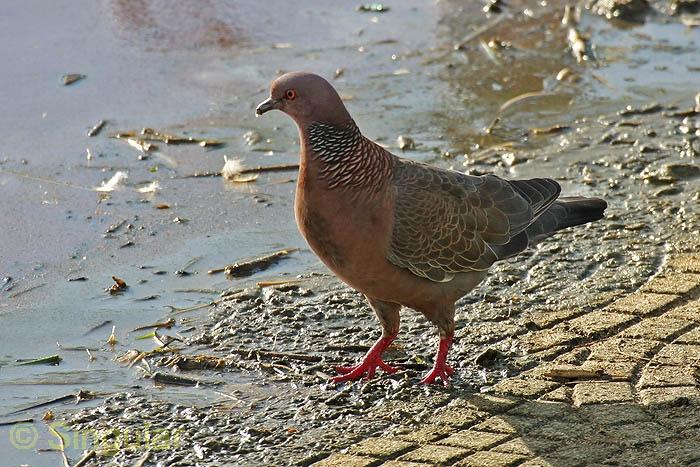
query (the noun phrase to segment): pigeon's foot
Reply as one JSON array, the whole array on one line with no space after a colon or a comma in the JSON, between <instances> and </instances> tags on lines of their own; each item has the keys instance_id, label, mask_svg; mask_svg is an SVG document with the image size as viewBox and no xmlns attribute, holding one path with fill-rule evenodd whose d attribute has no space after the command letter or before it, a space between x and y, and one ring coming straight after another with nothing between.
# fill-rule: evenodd
<instances>
[{"instance_id":1,"label":"pigeon's foot","mask_svg":"<svg viewBox=\"0 0 700 467\"><path fill-rule=\"evenodd\" d=\"M448 381L450 376L455 372L449 365L445 364L442 367L434 366L430 372L420 381L423 384L433 384L437 383L437 378L441 378L443 386L447 387L449 385Z\"/></svg>"},{"instance_id":2,"label":"pigeon's foot","mask_svg":"<svg viewBox=\"0 0 700 467\"><path fill-rule=\"evenodd\" d=\"M381 356L383 352L395 338L394 336L380 338L372 347L358 365L347 367L339 366L334 369L343 375L332 378L333 382L339 382L362 379L369 380L375 375L377 367L388 373L395 373L399 369L390 366L382 360Z\"/></svg>"},{"instance_id":3,"label":"pigeon's foot","mask_svg":"<svg viewBox=\"0 0 700 467\"><path fill-rule=\"evenodd\" d=\"M450 335L440 339L438 351L434 365L432 369L421 381L422 384L433 384L437 382L437 378L441 379L443 386L447 387L449 383L449 377L455 372L446 362L448 353L451 346L453 336Z\"/></svg>"}]
</instances>

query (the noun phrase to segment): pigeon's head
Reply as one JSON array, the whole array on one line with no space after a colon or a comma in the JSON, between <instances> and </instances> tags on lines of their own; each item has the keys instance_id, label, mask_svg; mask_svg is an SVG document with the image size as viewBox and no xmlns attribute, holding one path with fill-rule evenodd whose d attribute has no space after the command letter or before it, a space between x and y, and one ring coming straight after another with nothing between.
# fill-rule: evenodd
<instances>
[{"instance_id":1,"label":"pigeon's head","mask_svg":"<svg viewBox=\"0 0 700 467\"><path fill-rule=\"evenodd\" d=\"M259 116L270 110L277 109L291 116L300 127L313 122L318 122L333 125L342 125L352 121L341 99L331 84L323 78L314 74L302 72L293 72L284 74L272 82L270 89L270 97L258 105L256 109L256 115Z\"/></svg>"}]
</instances>

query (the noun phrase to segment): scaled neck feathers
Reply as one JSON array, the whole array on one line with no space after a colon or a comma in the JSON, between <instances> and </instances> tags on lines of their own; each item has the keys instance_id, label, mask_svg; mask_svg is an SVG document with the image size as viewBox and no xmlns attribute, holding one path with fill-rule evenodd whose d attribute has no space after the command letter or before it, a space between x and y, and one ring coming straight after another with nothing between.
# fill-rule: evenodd
<instances>
[{"instance_id":1,"label":"scaled neck feathers","mask_svg":"<svg viewBox=\"0 0 700 467\"><path fill-rule=\"evenodd\" d=\"M308 143L312 151L311 158L321 163L320 175L322 179L326 181L329 189L369 189L372 193L380 190L386 181L390 179L393 165L393 156L381 147L363 136L354 122L340 127L318 122L314 122L307 126Z\"/></svg>"}]
</instances>

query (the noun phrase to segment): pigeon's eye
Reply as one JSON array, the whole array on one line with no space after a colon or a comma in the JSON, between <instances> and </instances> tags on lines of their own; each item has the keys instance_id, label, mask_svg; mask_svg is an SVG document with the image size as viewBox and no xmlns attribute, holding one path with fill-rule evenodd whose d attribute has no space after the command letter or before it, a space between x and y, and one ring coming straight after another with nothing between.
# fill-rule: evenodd
<instances>
[{"instance_id":1,"label":"pigeon's eye","mask_svg":"<svg viewBox=\"0 0 700 467\"><path fill-rule=\"evenodd\" d=\"M297 94L295 90L294 89L290 89L285 92L285 98L288 100L293 100L296 98Z\"/></svg>"}]
</instances>

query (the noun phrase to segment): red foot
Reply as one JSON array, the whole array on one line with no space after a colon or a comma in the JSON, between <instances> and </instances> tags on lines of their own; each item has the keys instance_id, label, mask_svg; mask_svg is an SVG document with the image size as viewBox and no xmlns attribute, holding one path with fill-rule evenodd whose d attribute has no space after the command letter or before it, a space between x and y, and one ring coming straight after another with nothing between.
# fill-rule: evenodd
<instances>
[{"instance_id":1,"label":"red foot","mask_svg":"<svg viewBox=\"0 0 700 467\"><path fill-rule=\"evenodd\" d=\"M446 362L447 357L452 341L453 336L448 336L445 338L441 338L440 340L438 352L432 369L421 381L422 384L431 384L436 383L437 378L441 378L443 386L447 387L448 385L449 377L455 372Z\"/></svg>"},{"instance_id":2,"label":"red foot","mask_svg":"<svg viewBox=\"0 0 700 467\"><path fill-rule=\"evenodd\" d=\"M333 382L341 382L351 380L357 380L363 378L367 380L371 379L375 374L377 367L381 368L385 373L393 373L399 370L390 366L381 359L382 352L394 341L395 336L389 337L383 337L378 340L367 353L359 365L348 367L339 366L334 369L343 375L332 378Z\"/></svg>"}]
</instances>

